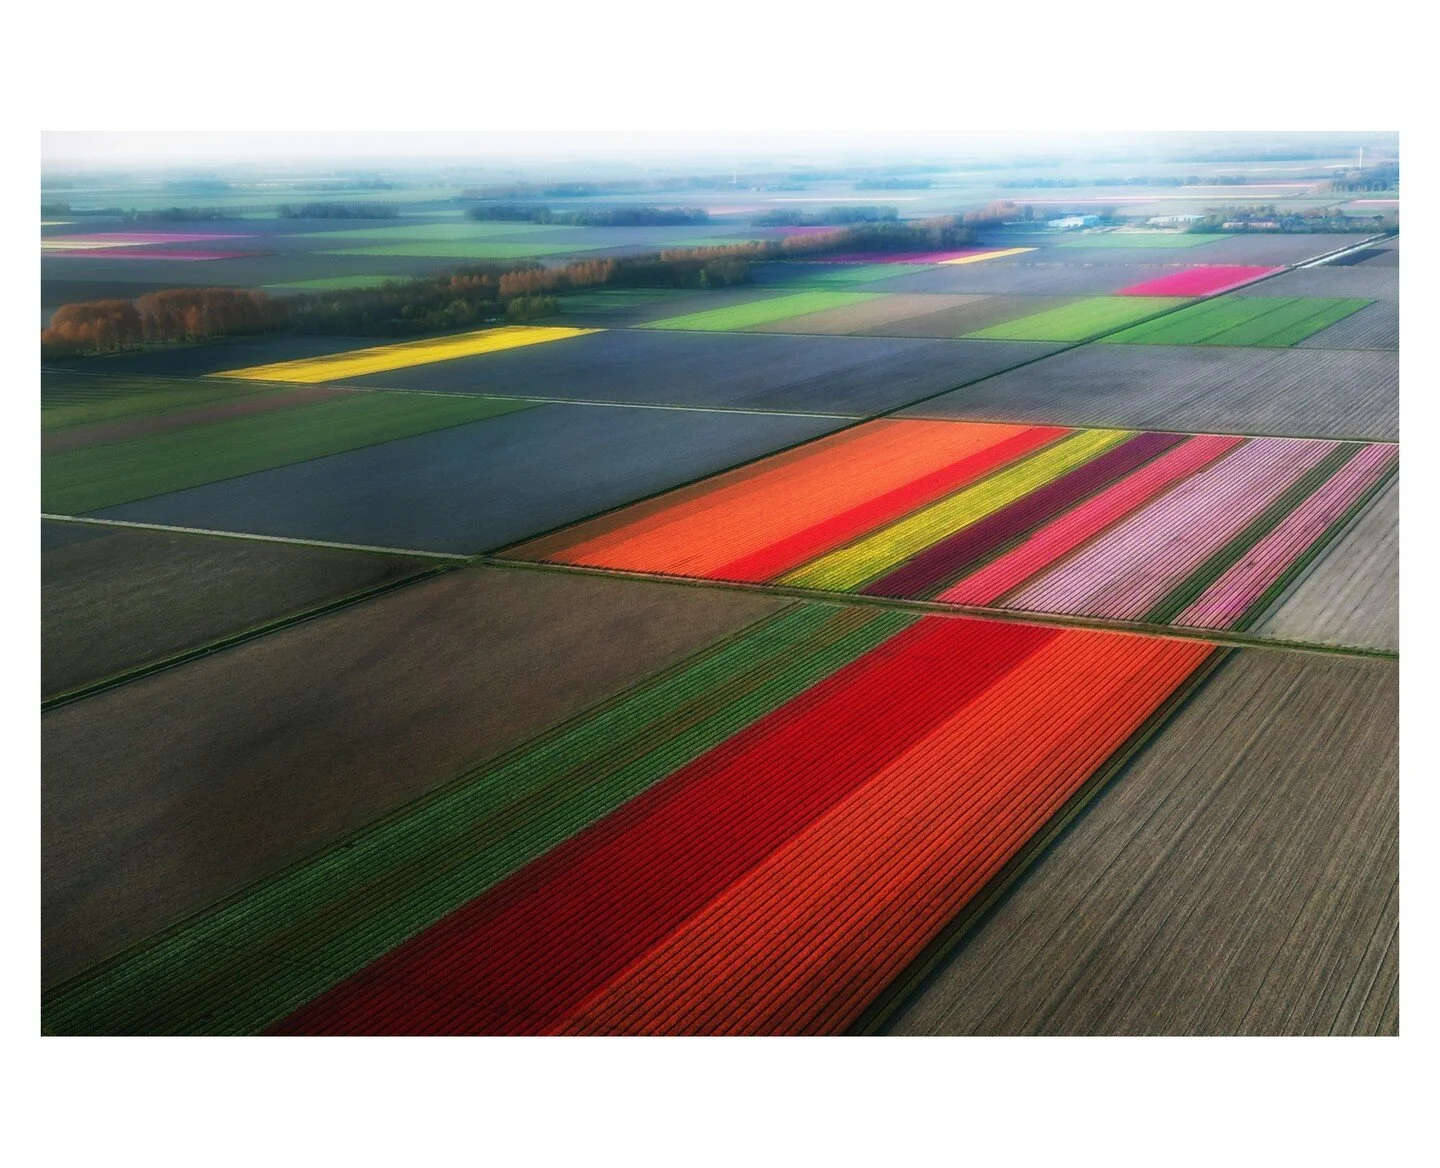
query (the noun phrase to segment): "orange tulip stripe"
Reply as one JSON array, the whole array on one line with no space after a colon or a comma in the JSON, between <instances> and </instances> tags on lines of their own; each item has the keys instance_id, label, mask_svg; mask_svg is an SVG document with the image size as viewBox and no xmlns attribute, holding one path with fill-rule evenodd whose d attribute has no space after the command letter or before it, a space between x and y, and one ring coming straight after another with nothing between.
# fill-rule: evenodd
<instances>
[{"instance_id":1,"label":"orange tulip stripe","mask_svg":"<svg viewBox=\"0 0 1440 1168\"><path fill-rule=\"evenodd\" d=\"M798 603L324 852L47 995L44 1023L50 1033L538 1034L543 1033L826 1033L848 1029L1060 810L1148 725L1217 649L1197 642Z\"/></svg>"}]
</instances>

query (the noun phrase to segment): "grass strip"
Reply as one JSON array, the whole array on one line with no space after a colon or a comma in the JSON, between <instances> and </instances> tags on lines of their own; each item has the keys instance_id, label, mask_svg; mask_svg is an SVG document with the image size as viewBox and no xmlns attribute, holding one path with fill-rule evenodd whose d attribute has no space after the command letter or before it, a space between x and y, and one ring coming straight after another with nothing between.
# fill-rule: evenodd
<instances>
[{"instance_id":1,"label":"grass strip","mask_svg":"<svg viewBox=\"0 0 1440 1168\"><path fill-rule=\"evenodd\" d=\"M1288 347L1369 305L1368 300L1264 297L1223 297L1186 307L1177 312L1142 323L1101 339L1100 343Z\"/></svg>"}]
</instances>

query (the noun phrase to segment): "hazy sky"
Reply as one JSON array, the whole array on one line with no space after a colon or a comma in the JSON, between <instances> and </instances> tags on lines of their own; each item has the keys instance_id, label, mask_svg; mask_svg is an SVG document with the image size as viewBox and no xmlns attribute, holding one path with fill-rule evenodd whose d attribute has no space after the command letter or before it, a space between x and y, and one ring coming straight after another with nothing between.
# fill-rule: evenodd
<instances>
[{"instance_id":1,"label":"hazy sky","mask_svg":"<svg viewBox=\"0 0 1440 1168\"><path fill-rule=\"evenodd\" d=\"M457 162L475 164L533 159L625 159L637 162L703 156L743 159L778 155L805 160L862 156L954 157L1051 152L1067 154L1161 145L1162 136L1156 134L1007 132L974 133L831 131L568 132L564 131L482 132L307 132L108 132L70 131L42 133L42 167L47 170L247 164L327 164L399 162ZM1201 135L1181 134L1163 140L1167 148L1204 143ZM1212 137L1215 144L1241 136L1224 134Z\"/></svg>"}]
</instances>

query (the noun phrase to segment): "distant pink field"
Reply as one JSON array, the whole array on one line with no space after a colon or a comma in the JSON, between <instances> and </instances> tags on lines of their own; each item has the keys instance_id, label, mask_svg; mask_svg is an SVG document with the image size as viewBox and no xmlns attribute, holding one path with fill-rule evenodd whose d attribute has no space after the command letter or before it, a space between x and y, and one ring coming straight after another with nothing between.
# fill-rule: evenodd
<instances>
[{"instance_id":1,"label":"distant pink field","mask_svg":"<svg viewBox=\"0 0 1440 1168\"><path fill-rule=\"evenodd\" d=\"M1281 270L1280 268L1236 265L1208 265L1193 268L1121 289L1116 295L1160 297L1195 297L1211 295L1241 286L1259 278Z\"/></svg>"},{"instance_id":2,"label":"distant pink field","mask_svg":"<svg viewBox=\"0 0 1440 1168\"><path fill-rule=\"evenodd\" d=\"M125 247L92 248L47 252L46 257L113 258L145 260L198 261L242 258L256 254L252 252L187 250L162 251Z\"/></svg>"}]
</instances>

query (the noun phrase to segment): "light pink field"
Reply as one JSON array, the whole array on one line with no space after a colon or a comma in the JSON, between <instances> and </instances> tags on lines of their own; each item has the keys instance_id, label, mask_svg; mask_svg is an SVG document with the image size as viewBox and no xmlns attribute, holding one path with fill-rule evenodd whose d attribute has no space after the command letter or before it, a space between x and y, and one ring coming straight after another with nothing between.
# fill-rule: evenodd
<instances>
[{"instance_id":1,"label":"light pink field","mask_svg":"<svg viewBox=\"0 0 1440 1168\"><path fill-rule=\"evenodd\" d=\"M247 252L186 250L170 251L161 251L121 247L100 247L46 252L46 257L61 257L182 261L199 261L243 258L261 253Z\"/></svg>"},{"instance_id":2,"label":"light pink field","mask_svg":"<svg viewBox=\"0 0 1440 1168\"><path fill-rule=\"evenodd\" d=\"M959 250L903 253L891 252L856 252L825 256L812 257L812 262L829 263L900 263L915 264L932 263L937 264L966 257L986 254L1005 249L985 248L967 248Z\"/></svg>"}]
</instances>

